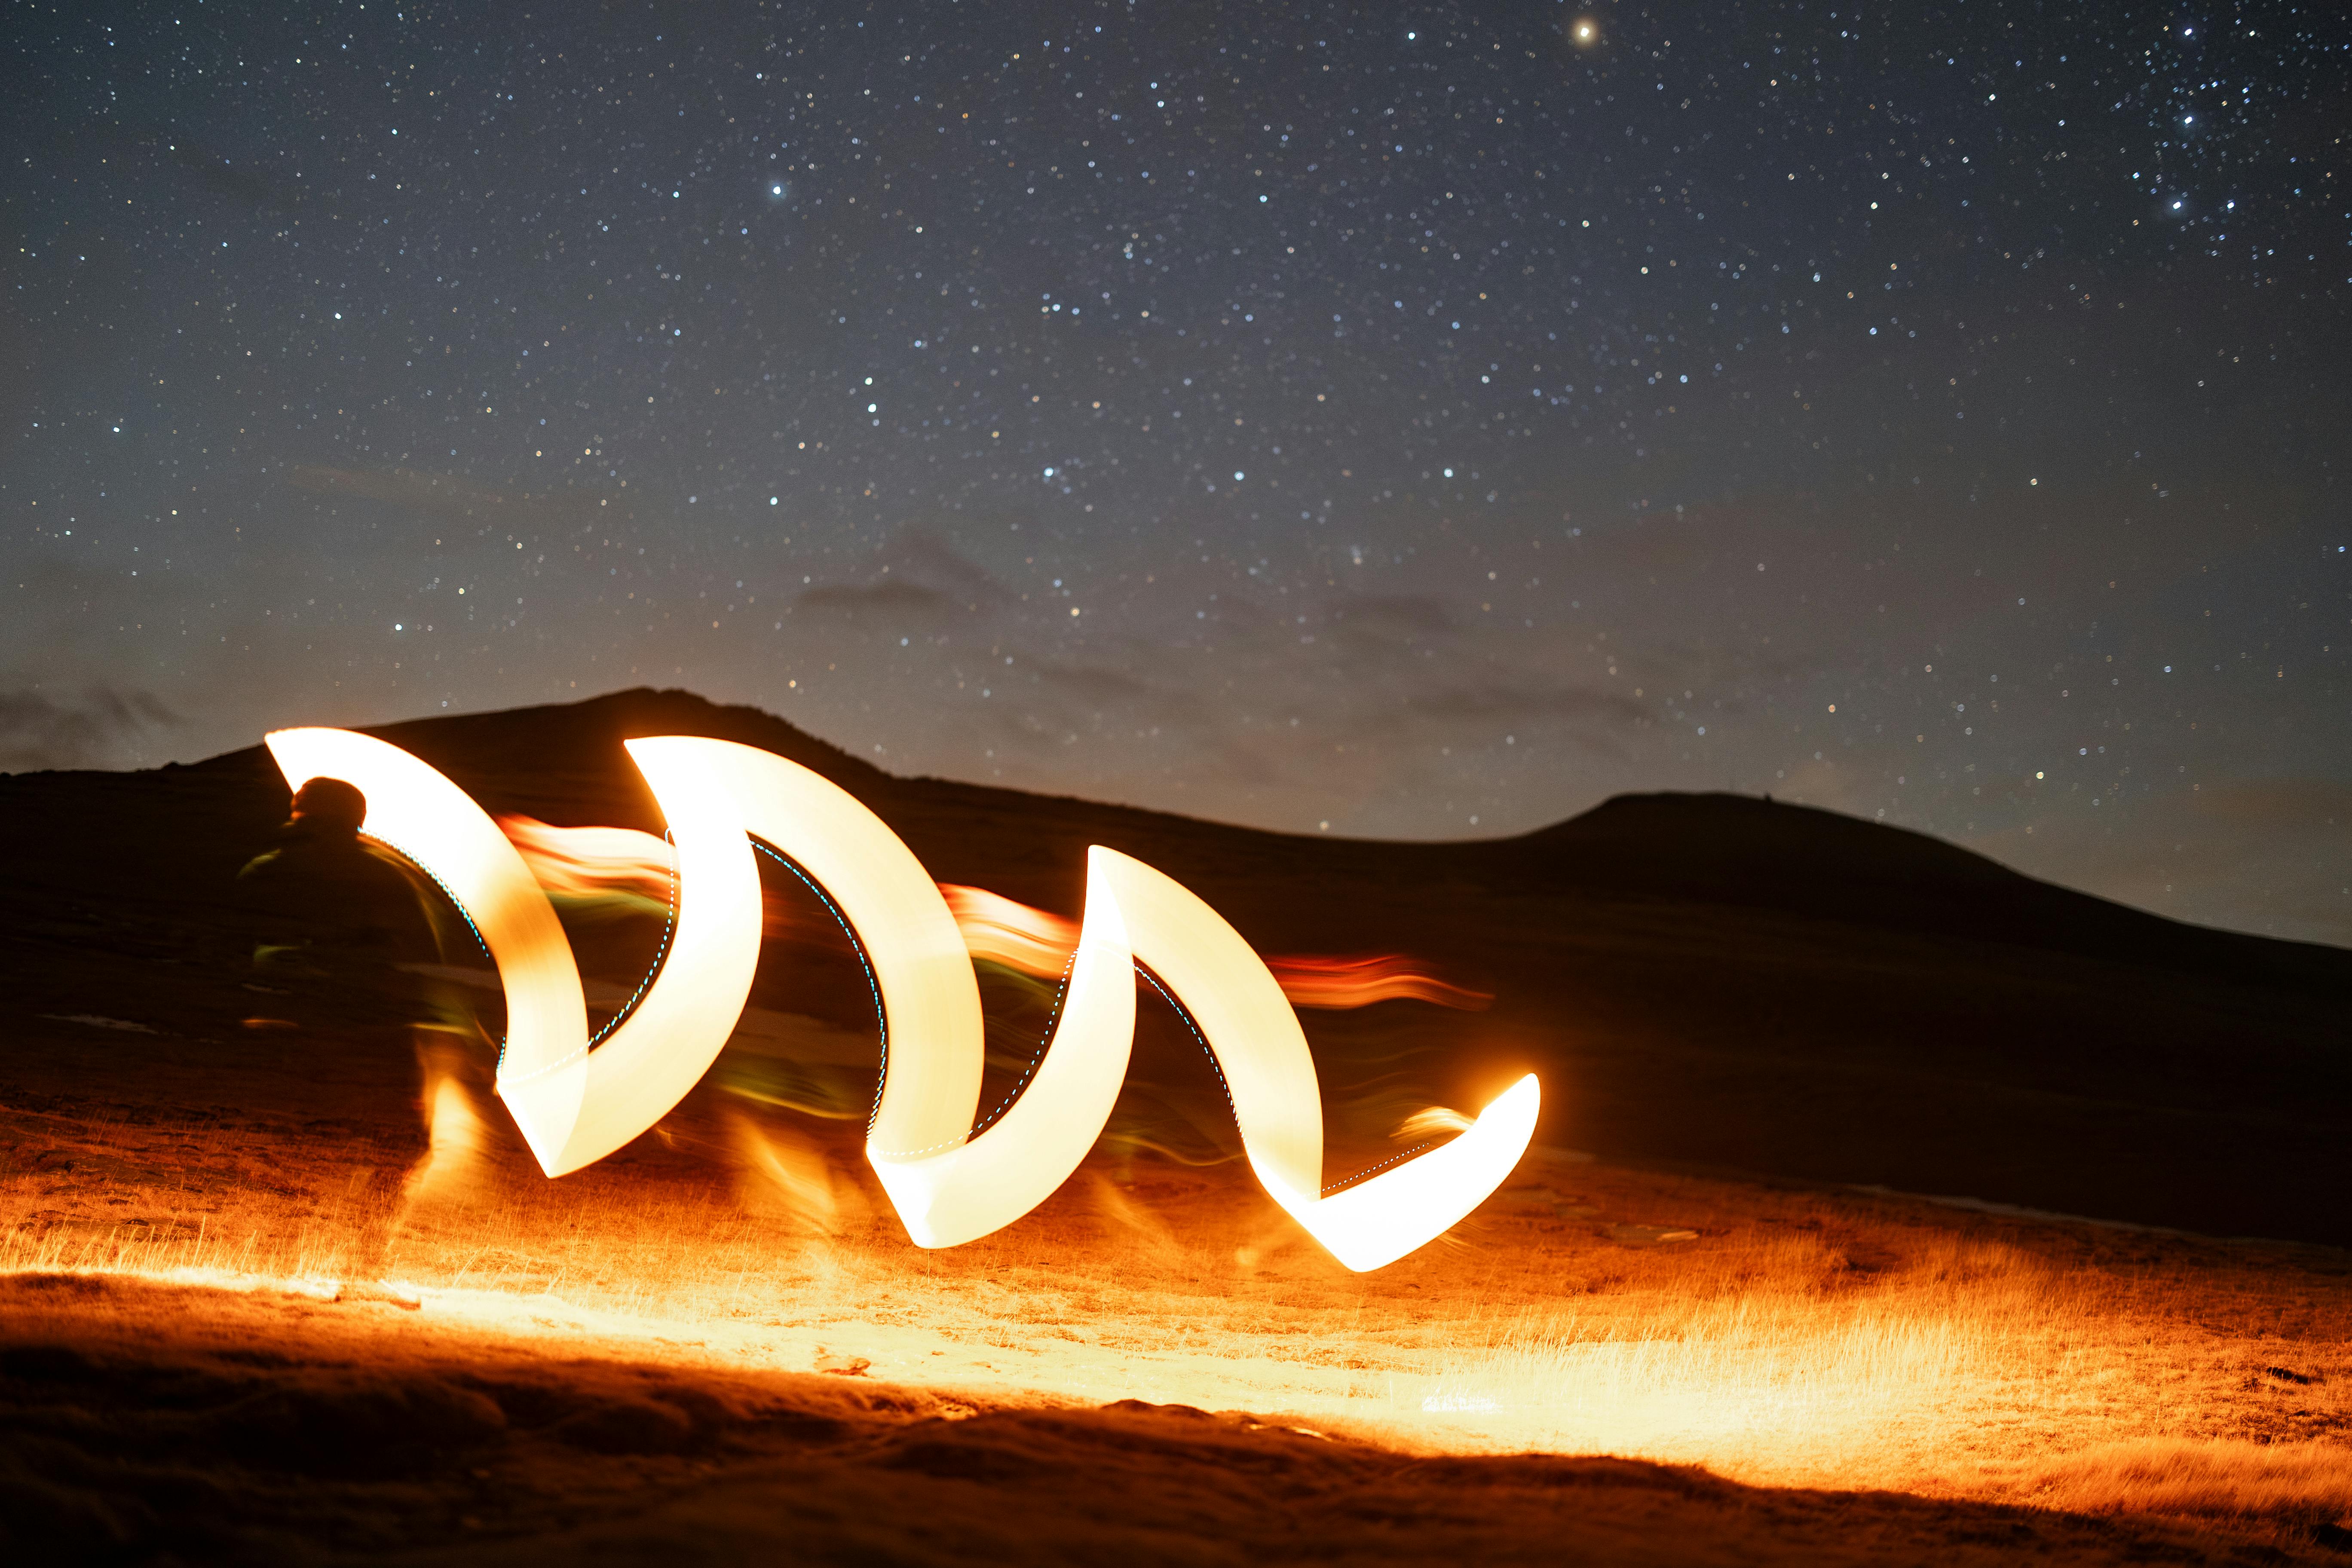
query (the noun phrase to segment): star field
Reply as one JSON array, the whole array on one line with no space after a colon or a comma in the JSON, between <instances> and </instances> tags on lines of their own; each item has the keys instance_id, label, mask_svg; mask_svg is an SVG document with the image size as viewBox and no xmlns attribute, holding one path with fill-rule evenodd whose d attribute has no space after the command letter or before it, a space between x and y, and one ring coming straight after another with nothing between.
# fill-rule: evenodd
<instances>
[{"instance_id":1,"label":"star field","mask_svg":"<svg viewBox=\"0 0 2352 1568\"><path fill-rule=\"evenodd\" d=\"M0 551L0 767L149 763L247 744L272 724L375 721L666 684L763 706L885 765L1309 831L1444 837L1526 831L1629 788L1760 791L1951 837L2024 869L2186 919L2352 942L2352 525L2345 508L2352 26L2324 5L1755 5L1351 8L1219 5L425 7L22 6L14 12Z\"/></svg>"}]
</instances>

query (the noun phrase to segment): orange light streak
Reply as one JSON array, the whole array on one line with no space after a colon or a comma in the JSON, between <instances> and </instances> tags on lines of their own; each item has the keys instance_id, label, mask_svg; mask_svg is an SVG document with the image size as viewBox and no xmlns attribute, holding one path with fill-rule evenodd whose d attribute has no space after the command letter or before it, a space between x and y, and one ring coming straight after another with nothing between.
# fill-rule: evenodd
<instances>
[{"instance_id":1,"label":"orange light streak","mask_svg":"<svg viewBox=\"0 0 2352 1568\"><path fill-rule=\"evenodd\" d=\"M428 1137L427 1152L405 1176L403 1192L404 1201L412 1204L454 1194L478 1182L485 1155L486 1130L461 1080L448 1069L447 1060L428 1055L425 1060L424 1104Z\"/></svg>"},{"instance_id":2,"label":"orange light streak","mask_svg":"<svg viewBox=\"0 0 2352 1568\"><path fill-rule=\"evenodd\" d=\"M1482 1010L1492 1003L1492 994L1455 985L1438 977L1419 961L1401 952L1347 956L1301 955L1270 957L1265 963L1293 1005L1335 1010L1358 1008L1388 1000L1415 1000L1464 1010ZM981 888L942 883L940 889L971 955L1036 976L1059 976L1078 940L1078 923Z\"/></svg>"},{"instance_id":3,"label":"orange light streak","mask_svg":"<svg viewBox=\"0 0 2352 1568\"><path fill-rule=\"evenodd\" d=\"M974 959L993 962L1034 976L1059 976L1079 940L1079 923L977 887L942 883L940 888L969 952Z\"/></svg>"},{"instance_id":4,"label":"orange light streak","mask_svg":"<svg viewBox=\"0 0 2352 1568\"><path fill-rule=\"evenodd\" d=\"M1272 957L1266 963L1293 1005L1326 1009L1351 1009L1390 1000L1415 1000L1462 1010L1481 1011L1492 1003L1492 994L1457 986L1441 979L1407 955L1393 953L1342 957L1303 955Z\"/></svg>"},{"instance_id":5,"label":"orange light streak","mask_svg":"<svg viewBox=\"0 0 2352 1568\"><path fill-rule=\"evenodd\" d=\"M588 900L621 895L646 900L666 910L672 891L673 858L670 844L659 837L635 830L608 826L559 827L528 816L509 816L497 818L498 826L513 844L540 886L552 897Z\"/></svg>"}]
</instances>

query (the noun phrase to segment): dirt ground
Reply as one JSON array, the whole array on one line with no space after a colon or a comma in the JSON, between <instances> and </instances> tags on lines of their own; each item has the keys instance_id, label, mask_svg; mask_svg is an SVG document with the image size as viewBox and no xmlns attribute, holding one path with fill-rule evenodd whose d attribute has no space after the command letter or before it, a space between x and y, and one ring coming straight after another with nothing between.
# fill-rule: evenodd
<instances>
[{"instance_id":1,"label":"dirt ground","mask_svg":"<svg viewBox=\"0 0 2352 1568\"><path fill-rule=\"evenodd\" d=\"M649 1362L594 1339L560 1344L450 1330L394 1306L33 1274L0 1282L6 1535L31 1561L445 1562L484 1563L986 1562L1203 1563L1274 1561L1706 1563L2292 1561L2248 1535L2166 1521L2091 1518L1885 1492L1741 1487L1697 1469L1601 1458L1470 1458L1407 1452L1281 1420L1129 1400L1097 1405L844 1377L731 1371L699 1362Z\"/></svg>"},{"instance_id":2,"label":"dirt ground","mask_svg":"<svg viewBox=\"0 0 2352 1568\"><path fill-rule=\"evenodd\" d=\"M813 1561L1585 1560L1609 1563L2339 1560L2352 1520L2352 1259L2331 1248L2194 1238L1804 1186L1707 1180L1540 1148L1496 1198L1442 1242L1371 1276L1341 1269L1262 1196L1238 1163L1188 1167L1147 1151L1107 1151L1041 1211L995 1237L941 1253L909 1246L857 1159L854 1131L707 1086L638 1146L562 1183L541 1178L467 1060L382 1031L352 1033L307 1075L263 1059L300 1047L269 1030L233 1047L289 1086L273 1114L43 1089L27 1051L0 1117L0 1483L17 1538L79 1559L731 1561L769 1550ZM169 1086L201 1045L48 1020L62 1061L99 1037L142 1086ZM217 1059L190 1079L236 1091Z\"/></svg>"}]
</instances>

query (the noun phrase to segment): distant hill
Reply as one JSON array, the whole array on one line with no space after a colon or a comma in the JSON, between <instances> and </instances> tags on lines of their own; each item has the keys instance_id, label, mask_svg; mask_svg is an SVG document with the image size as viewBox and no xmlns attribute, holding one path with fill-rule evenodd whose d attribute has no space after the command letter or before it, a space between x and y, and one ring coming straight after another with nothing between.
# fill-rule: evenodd
<instances>
[{"instance_id":1,"label":"distant hill","mask_svg":"<svg viewBox=\"0 0 2352 1568\"><path fill-rule=\"evenodd\" d=\"M1615 796L1595 809L1513 842L1516 851L1542 865L1558 884L1637 896L1778 910L1827 921L1864 919L1879 928L1994 941L2137 963L2181 964L2201 971L2291 985L2343 986L2351 957L2341 950L2197 927L2037 880L1930 836L1809 807L1719 793Z\"/></svg>"},{"instance_id":2,"label":"distant hill","mask_svg":"<svg viewBox=\"0 0 2352 1568\"><path fill-rule=\"evenodd\" d=\"M1331 1100L1406 1061L1429 1091L1469 1105L1524 1067L1546 1075L1545 1141L1624 1160L1954 1194L2200 1231L2352 1243L2344 1155L2352 1146L2352 952L2187 926L2037 881L1934 838L1809 808L1725 795L1635 795L1512 840L1400 845L1266 833L1131 808L884 773L768 713L639 689L562 706L420 720L372 731L435 763L491 807L560 822L660 826L618 742L635 734L699 733L761 745L829 776L887 819L937 876L1076 913L1089 842L1133 853L1195 888L1266 952L1407 950L1496 993L1494 1010L1471 1016L1404 1004L1307 1017ZM27 1012L106 1012L85 996L171 961L171 931L194 929L283 812L284 790L257 746L183 769L0 777L11 879L0 900L15 994Z\"/></svg>"}]
</instances>

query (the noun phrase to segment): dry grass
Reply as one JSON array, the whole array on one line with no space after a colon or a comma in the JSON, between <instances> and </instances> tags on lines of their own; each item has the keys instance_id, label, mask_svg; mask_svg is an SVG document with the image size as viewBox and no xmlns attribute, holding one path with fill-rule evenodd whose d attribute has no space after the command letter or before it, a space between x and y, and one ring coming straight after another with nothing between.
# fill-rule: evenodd
<instances>
[{"instance_id":1,"label":"dry grass","mask_svg":"<svg viewBox=\"0 0 2352 1568\"><path fill-rule=\"evenodd\" d=\"M1496 1447L1605 1452L1707 1466L1748 1480L1974 1491L1997 1483L2004 1468L2048 1448L2143 1431L2168 1417L2143 1396L2151 1361L2179 1373L2190 1351L2177 1313L2126 1298L2116 1279L2060 1268L2022 1247L1881 1220L1856 1232L1893 1261L1860 1278L1843 1251L1813 1235L1756 1236L1748 1246L1700 1243L1566 1310L1521 1311L1426 1386L1422 1408ZM2219 1413L2222 1390L2208 1388L2209 1407Z\"/></svg>"},{"instance_id":2,"label":"dry grass","mask_svg":"<svg viewBox=\"0 0 2352 1568\"><path fill-rule=\"evenodd\" d=\"M2151 1438L2105 1446L2047 1462L2022 1478L2015 1489L2021 1498L2051 1509L2081 1513L2143 1513L2314 1524L2335 1522L2352 1516L2352 1451L2334 1444L2260 1445L2243 1442Z\"/></svg>"},{"instance_id":3,"label":"dry grass","mask_svg":"<svg viewBox=\"0 0 2352 1568\"><path fill-rule=\"evenodd\" d=\"M1378 1275L1350 1276L1321 1255L1231 1166L1198 1171L1147 1159L1091 1171L1011 1232L944 1254L912 1249L887 1217L844 1134L704 1094L626 1155L558 1184L541 1179L462 1064L428 1065L429 1160L412 1143L14 1117L15 1150L0 1178L0 1269L108 1270L285 1289L288 1281L407 1281L435 1316L497 1331L622 1337L639 1354L803 1368L818 1344L870 1357L876 1376L1092 1400L1129 1398L1270 1411L1427 1449L1613 1454L1703 1465L1738 1480L2004 1500L2074 1511L2129 1511L2307 1527L2352 1513L2352 1418L2339 1392L2352 1377L2352 1294L2342 1254L1989 1216L1879 1196L1778 1190L1542 1158L1454 1237Z\"/></svg>"}]
</instances>

